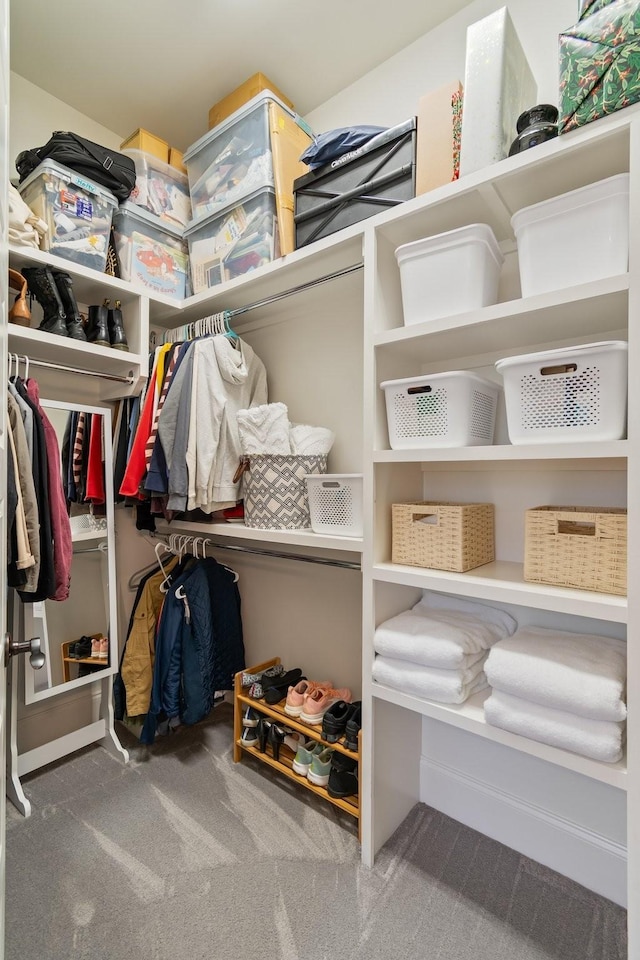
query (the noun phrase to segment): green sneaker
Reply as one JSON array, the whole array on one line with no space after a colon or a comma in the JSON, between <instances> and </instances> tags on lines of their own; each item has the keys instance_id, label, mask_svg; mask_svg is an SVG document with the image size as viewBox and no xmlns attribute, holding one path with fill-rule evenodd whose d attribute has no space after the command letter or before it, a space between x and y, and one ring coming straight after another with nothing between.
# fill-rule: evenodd
<instances>
[{"instance_id":1,"label":"green sneaker","mask_svg":"<svg viewBox=\"0 0 640 960\"><path fill-rule=\"evenodd\" d=\"M298 774L306 777L314 757L324 749L322 744L314 740L309 740L299 745L292 764L292 769Z\"/></svg>"},{"instance_id":2,"label":"green sneaker","mask_svg":"<svg viewBox=\"0 0 640 960\"><path fill-rule=\"evenodd\" d=\"M307 775L308 780L316 786L326 786L328 782L331 768L331 762L334 750L327 748L313 756Z\"/></svg>"}]
</instances>

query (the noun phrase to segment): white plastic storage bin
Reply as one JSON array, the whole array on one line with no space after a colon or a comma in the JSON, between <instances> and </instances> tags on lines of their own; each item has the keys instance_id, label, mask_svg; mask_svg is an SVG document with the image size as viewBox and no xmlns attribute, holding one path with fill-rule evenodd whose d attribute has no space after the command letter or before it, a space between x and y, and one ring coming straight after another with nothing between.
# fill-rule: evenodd
<instances>
[{"instance_id":1,"label":"white plastic storage bin","mask_svg":"<svg viewBox=\"0 0 640 960\"><path fill-rule=\"evenodd\" d=\"M191 218L191 208L187 175L176 168L162 161L153 155L139 150L124 150L123 153L134 160L136 171L136 185L128 199L158 217L183 228Z\"/></svg>"},{"instance_id":2,"label":"white plastic storage bin","mask_svg":"<svg viewBox=\"0 0 640 960\"><path fill-rule=\"evenodd\" d=\"M307 475L305 479L308 494L311 528L315 533L351 537L363 537L363 476L354 474L326 474L324 475Z\"/></svg>"},{"instance_id":3,"label":"white plastic storage bin","mask_svg":"<svg viewBox=\"0 0 640 960\"><path fill-rule=\"evenodd\" d=\"M517 241L522 296L526 297L627 272L628 265L629 227L629 174L624 173L608 178L520 210L510 219Z\"/></svg>"},{"instance_id":4,"label":"white plastic storage bin","mask_svg":"<svg viewBox=\"0 0 640 960\"><path fill-rule=\"evenodd\" d=\"M265 188L251 195L241 203L202 220L192 221L184 233L188 243L192 286L194 294L251 271L280 256L274 188Z\"/></svg>"},{"instance_id":5,"label":"white plastic storage bin","mask_svg":"<svg viewBox=\"0 0 640 960\"><path fill-rule=\"evenodd\" d=\"M503 375L509 438L513 444L560 442L568 440L600 441L621 439L625 437L627 390L627 343L623 341L609 341L546 351L503 359L496 363L496 369Z\"/></svg>"},{"instance_id":6,"label":"white plastic storage bin","mask_svg":"<svg viewBox=\"0 0 640 960\"><path fill-rule=\"evenodd\" d=\"M21 197L34 213L47 224L48 230L41 240L41 248L75 263L104 272L113 213L117 206L117 200L110 191L52 160L46 158L25 180L19 187Z\"/></svg>"},{"instance_id":7,"label":"white plastic storage bin","mask_svg":"<svg viewBox=\"0 0 640 960\"><path fill-rule=\"evenodd\" d=\"M307 169L297 161L299 156L313 140L305 123L270 91L266 90L259 94L187 149L183 157L188 174L193 220L205 217L265 186L275 187L279 193L283 192L292 196L294 179Z\"/></svg>"},{"instance_id":8,"label":"white plastic storage bin","mask_svg":"<svg viewBox=\"0 0 640 960\"><path fill-rule=\"evenodd\" d=\"M500 390L500 385L467 371L452 371L443 373L383 382L381 386L385 393L390 449L414 449L424 447L453 447L493 444L497 400Z\"/></svg>"},{"instance_id":9,"label":"white plastic storage bin","mask_svg":"<svg viewBox=\"0 0 640 960\"><path fill-rule=\"evenodd\" d=\"M404 324L410 325L481 308L497 302L499 280L504 259L492 230L487 224L473 224L465 227L409 243L398 247L395 252L400 271Z\"/></svg>"},{"instance_id":10,"label":"white plastic storage bin","mask_svg":"<svg viewBox=\"0 0 640 960\"><path fill-rule=\"evenodd\" d=\"M139 286L179 299L185 299L188 270L187 246L181 228L160 219L134 203L124 202L114 214L114 233L117 253L122 279L130 281Z\"/></svg>"}]
</instances>

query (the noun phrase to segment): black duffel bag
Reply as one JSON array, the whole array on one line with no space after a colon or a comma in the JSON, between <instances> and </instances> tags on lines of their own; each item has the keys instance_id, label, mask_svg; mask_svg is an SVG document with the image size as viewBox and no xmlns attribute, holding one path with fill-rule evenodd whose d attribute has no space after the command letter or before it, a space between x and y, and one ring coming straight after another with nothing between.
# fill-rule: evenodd
<instances>
[{"instance_id":1,"label":"black duffel bag","mask_svg":"<svg viewBox=\"0 0 640 960\"><path fill-rule=\"evenodd\" d=\"M16 166L21 184L43 160L50 159L99 184L112 192L120 202L127 200L136 183L136 173L134 161L128 156L100 145L70 132L53 132L49 141L43 147L22 151L16 159Z\"/></svg>"}]
</instances>

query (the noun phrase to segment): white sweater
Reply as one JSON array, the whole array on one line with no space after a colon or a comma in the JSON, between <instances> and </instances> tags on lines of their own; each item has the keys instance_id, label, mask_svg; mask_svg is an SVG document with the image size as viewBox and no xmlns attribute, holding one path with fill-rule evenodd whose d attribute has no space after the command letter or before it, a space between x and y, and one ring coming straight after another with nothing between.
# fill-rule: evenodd
<instances>
[{"instance_id":1,"label":"white sweater","mask_svg":"<svg viewBox=\"0 0 640 960\"><path fill-rule=\"evenodd\" d=\"M219 508L220 504L235 503L238 497L239 484L232 481L241 453L237 421L238 410L267 402L266 368L249 345L241 340L237 341L239 349L235 349L231 340L225 336L216 336L196 342L195 349L190 425L186 459L189 473L189 490L188 509L199 508L208 513Z\"/></svg>"}]
</instances>

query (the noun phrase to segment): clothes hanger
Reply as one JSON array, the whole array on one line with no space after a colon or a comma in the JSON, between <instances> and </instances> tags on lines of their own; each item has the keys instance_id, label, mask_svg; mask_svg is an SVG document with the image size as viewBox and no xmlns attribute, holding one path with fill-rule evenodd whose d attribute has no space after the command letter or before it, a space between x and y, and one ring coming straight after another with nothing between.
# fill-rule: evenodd
<instances>
[{"instance_id":1,"label":"clothes hanger","mask_svg":"<svg viewBox=\"0 0 640 960\"><path fill-rule=\"evenodd\" d=\"M223 315L223 319L225 330L226 335L234 344L237 348L239 345L239 338L236 332L232 328L230 324L231 315L230 311L224 311Z\"/></svg>"},{"instance_id":2,"label":"clothes hanger","mask_svg":"<svg viewBox=\"0 0 640 960\"><path fill-rule=\"evenodd\" d=\"M223 568L233 575L235 584L239 582L239 575L236 570L224 564L220 564ZM203 550L205 550L207 545L215 546L212 541L207 537L204 542Z\"/></svg>"},{"instance_id":3,"label":"clothes hanger","mask_svg":"<svg viewBox=\"0 0 640 960\"><path fill-rule=\"evenodd\" d=\"M164 576L164 580L160 584L159 589L162 594L166 593L170 586L171 576L171 572L166 570L163 564L160 556L160 552L169 553L171 552L164 542L157 542L154 552L156 556L157 561Z\"/></svg>"}]
</instances>

